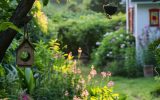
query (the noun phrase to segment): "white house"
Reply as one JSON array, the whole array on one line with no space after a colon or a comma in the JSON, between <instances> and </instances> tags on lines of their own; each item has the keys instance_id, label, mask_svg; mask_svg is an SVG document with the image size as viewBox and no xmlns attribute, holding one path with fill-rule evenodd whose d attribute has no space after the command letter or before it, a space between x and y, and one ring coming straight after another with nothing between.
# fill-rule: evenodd
<instances>
[{"instance_id":1,"label":"white house","mask_svg":"<svg viewBox=\"0 0 160 100\"><path fill-rule=\"evenodd\" d=\"M136 41L136 48L137 60L140 62L138 63L143 63L142 59L143 49L148 43L160 37L160 28L159 30L160 24L160 0L155 1L157 2L152 2L155 0L122 0L123 4L125 1L126 7L126 16L127 20L126 27L127 31L133 33L135 37Z\"/></svg>"}]
</instances>

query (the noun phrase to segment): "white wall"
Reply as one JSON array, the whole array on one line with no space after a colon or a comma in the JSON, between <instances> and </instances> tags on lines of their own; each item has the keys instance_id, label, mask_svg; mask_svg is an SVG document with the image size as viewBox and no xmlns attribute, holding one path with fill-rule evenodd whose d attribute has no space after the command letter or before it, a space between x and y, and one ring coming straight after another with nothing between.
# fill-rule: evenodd
<instances>
[{"instance_id":1,"label":"white wall","mask_svg":"<svg viewBox=\"0 0 160 100\"><path fill-rule=\"evenodd\" d=\"M134 29L135 31L134 32L136 40L136 49L137 59L141 65L142 64L143 64L142 56L143 52L143 48L144 49L142 45L140 44L143 42L144 44L143 45L147 45L145 43L145 40L142 40L140 42L139 38L141 37L143 39L145 38L143 34L142 35L143 31L143 30L145 26L149 26L150 22L149 17L149 9L155 8L159 8L160 10L160 5L156 4L136 4L134 5L135 9L135 16ZM159 37L160 35L159 31L158 34L158 36L157 33L151 34L152 35L157 38ZM154 31L155 29L156 31L157 27L150 27L150 29ZM157 37L155 36L157 35Z\"/></svg>"},{"instance_id":2,"label":"white wall","mask_svg":"<svg viewBox=\"0 0 160 100\"><path fill-rule=\"evenodd\" d=\"M149 26L149 9L154 8L159 8L160 10L160 5L156 4L138 4L137 7L137 12L135 16L137 19L135 23L136 24L135 27L135 34L141 34L142 33L142 29L146 26Z\"/></svg>"}]
</instances>

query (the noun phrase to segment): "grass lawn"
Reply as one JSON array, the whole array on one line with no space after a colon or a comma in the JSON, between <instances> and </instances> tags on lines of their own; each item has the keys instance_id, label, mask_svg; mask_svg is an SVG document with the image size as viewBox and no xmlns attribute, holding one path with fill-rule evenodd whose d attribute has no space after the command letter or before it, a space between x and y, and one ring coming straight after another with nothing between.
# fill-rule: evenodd
<instances>
[{"instance_id":1,"label":"grass lawn","mask_svg":"<svg viewBox=\"0 0 160 100\"><path fill-rule=\"evenodd\" d=\"M127 100L160 100L160 96L158 99L158 97L154 97L150 94L156 87L159 83L153 78L132 78L116 77L112 76L111 79L112 80L115 82L114 91L115 92L121 94L126 94L127 96ZM90 70L90 68L84 67L82 67L82 72L84 76L87 76ZM102 77L98 74L95 78L96 82L97 80L97 85L100 85L101 79ZM107 85L107 80L103 80L101 85Z\"/></svg>"},{"instance_id":2,"label":"grass lawn","mask_svg":"<svg viewBox=\"0 0 160 100\"><path fill-rule=\"evenodd\" d=\"M155 78L141 78L131 79L119 77L113 77L113 81L115 82L115 86L114 88L115 92L117 92L121 94L126 94L127 96L127 100L160 100L160 98L156 98L154 97L150 94L151 92L152 91L153 91L158 84L158 82L153 79Z\"/></svg>"}]
</instances>

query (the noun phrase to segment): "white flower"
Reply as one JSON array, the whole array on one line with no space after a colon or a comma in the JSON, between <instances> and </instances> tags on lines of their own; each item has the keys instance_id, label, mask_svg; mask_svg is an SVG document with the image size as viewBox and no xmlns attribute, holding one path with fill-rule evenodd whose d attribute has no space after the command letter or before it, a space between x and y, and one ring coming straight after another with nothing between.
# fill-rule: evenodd
<instances>
[{"instance_id":1,"label":"white flower","mask_svg":"<svg viewBox=\"0 0 160 100\"><path fill-rule=\"evenodd\" d=\"M109 53L110 54L112 54L111 50Z\"/></svg>"},{"instance_id":2,"label":"white flower","mask_svg":"<svg viewBox=\"0 0 160 100\"><path fill-rule=\"evenodd\" d=\"M96 44L98 47L101 43L100 42L96 42Z\"/></svg>"},{"instance_id":3,"label":"white flower","mask_svg":"<svg viewBox=\"0 0 160 100\"><path fill-rule=\"evenodd\" d=\"M121 44L121 46L119 47L124 48L125 46L125 44Z\"/></svg>"},{"instance_id":4,"label":"white flower","mask_svg":"<svg viewBox=\"0 0 160 100\"><path fill-rule=\"evenodd\" d=\"M107 54L108 58L110 55L111 54Z\"/></svg>"}]
</instances>

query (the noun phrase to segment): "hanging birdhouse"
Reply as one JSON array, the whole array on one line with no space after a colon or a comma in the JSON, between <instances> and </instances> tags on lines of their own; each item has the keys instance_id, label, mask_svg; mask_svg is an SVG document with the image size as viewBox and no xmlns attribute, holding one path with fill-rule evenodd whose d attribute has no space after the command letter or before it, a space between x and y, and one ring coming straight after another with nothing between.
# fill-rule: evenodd
<instances>
[{"instance_id":1,"label":"hanging birdhouse","mask_svg":"<svg viewBox=\"0 0 160 100\"><path fill-rule=\"evenodd\" d=\"M16 57L16 62L18 66L26 66L27 67L32 66L32 65L34 61L34 49L32 45L29 41L28 39L25 39L20 45L17 49L16 54L17 54Z\"/></svg>"},{"instance_id":2,"label":"hanging birdhouse","mask_svg":"<svg viewBox=\"0 0 160 100\"><path fill-rule=\"evenodd\" d=\"M34 48L28 38L28 34L27 32L27 36L26 38L25 34L24 32L24 37L23 41L19 46L17 49L16 54L16 64L21 67L28 67L32 66L32 65L34 61Z\"/></svg>"},{"instance_id":3,"label":"hanging birdhouse","mask_svg":"<svg viewBox=\"0 0 160 100\"><path fill-rule=\"evenodd\" d=\"M112 15L116 13L117 11L117 7L116 6L108 5L110 4L106 5L103 5L103 8L106 14L111 16Z\"/></svg>"}]
</instances>

